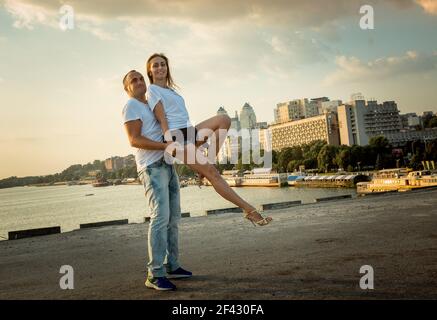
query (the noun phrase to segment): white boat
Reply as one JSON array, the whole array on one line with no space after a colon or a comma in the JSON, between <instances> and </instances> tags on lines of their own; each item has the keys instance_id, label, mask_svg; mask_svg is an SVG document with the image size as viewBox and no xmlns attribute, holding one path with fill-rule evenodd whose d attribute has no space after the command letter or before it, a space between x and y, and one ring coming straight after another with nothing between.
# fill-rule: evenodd
<instances>
[{"instance_id":1,"label":"white boat","mask_svg":"<svg viewBox=\"0 0 437 320\"><path fill-rule=\"evenodd\" d=\"M241 186L252 187L280 187L287 183L287 174L283 174L273 173L271 168L256 168L251 171L251 173L244 175L241 181Z\"/></svg>"}]
</instances>

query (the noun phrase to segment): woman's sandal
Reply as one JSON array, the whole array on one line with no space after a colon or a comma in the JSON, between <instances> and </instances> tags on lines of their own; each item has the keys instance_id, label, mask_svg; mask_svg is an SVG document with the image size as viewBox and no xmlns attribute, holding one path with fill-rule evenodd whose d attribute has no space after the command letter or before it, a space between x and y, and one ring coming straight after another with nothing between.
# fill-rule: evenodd
<instances>
[{"instance_id":1,"label":"woman's sandal","mask_svg":"<svg viewBox=\"0 0 437 320\"><path fill-rule=\"evenodd\" d=\"M262 217L256 209L245 213L244 218L248 219L254 226L258 225L259 226L264 226L270 223L273 219L270 217ZM253 218L253 213L258 213L262 218L258 220L254 220L257 218Z\"/></svg>"}]
</instances>

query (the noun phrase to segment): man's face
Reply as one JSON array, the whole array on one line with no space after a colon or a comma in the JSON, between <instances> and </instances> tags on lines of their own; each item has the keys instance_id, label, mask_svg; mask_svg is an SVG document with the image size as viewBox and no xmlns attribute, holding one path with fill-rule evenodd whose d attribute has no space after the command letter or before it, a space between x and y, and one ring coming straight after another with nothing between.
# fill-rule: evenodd
<instances>
[{"instance_id":1,"label":"man's face","mask_svg":"<svg viewBox=\"0 0 437 320\"><path fill-rule=\"evenodd\" d=\"M143 96L146 92L147 89L144 78L139 72L132 72L127 76L126 81L126 90L129 96L136 97Z\"/></svg>"}]
</instances>

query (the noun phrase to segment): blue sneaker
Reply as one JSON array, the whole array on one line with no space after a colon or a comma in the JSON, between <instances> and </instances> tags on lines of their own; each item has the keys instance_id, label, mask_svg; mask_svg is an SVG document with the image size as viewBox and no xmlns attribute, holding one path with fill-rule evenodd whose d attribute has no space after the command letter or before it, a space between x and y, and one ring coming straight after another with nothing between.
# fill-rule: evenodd
<instances>
[{"instance_id":1,"label":"blue sneaker","mask_svg":"<svg viewBox=\"0 0 437 320\"><path fill-rule=\"evenodd\" d=\"M146 282L145 283L146 287L151 288L162 291L175 290L176 290L176 286L172 283L165 277L156 277L152 278L147 278Z\"/></svg>"},{"instance_id":2,"label":"blue sneaker","mask_svg":"<svg viewBox=\"0 0 437 320\"><path fill-rule=\"evenodd\" d=\"M192 277L192 272L182 269L184 268L179 267L179 268L171 272L167 272L167 277L170 279L189 278Z\"/></svg>"}]
</instances>

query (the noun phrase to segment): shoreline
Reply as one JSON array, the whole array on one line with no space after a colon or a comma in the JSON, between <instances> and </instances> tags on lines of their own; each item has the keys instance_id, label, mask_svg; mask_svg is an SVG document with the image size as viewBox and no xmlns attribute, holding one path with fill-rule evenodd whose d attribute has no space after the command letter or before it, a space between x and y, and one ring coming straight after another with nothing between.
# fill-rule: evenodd
<instances>
[{"instance_id":1,"label":"shoreline","mask_svg":"<svg viewBox=\"0 0 437 320\"><path fill-rule=\"evenodd\" d=\"M2 257L0 264L2 287L0 298L7 299L257 299L437 299L437 265L435 261L437 250L435 226L437 222L437 190L426 190L407 193L381 195L377 197L362 197L346 200L311 204L265 212L275 219L270 226L256 228L242 218L241 214L233 213L182 219L180 225L180 258L182 266L194 272L194 278L177 281L178 291L163 293L145 288L144 281L147 256L147 223L133 224L75 231L42 237L0 242ZM64 291L59 288L59 268L67 263L75 269L75 289ZM363 264L374 267L375 289L366 291L359 288L360 268Z\"/></svg>"}]
</instances>

